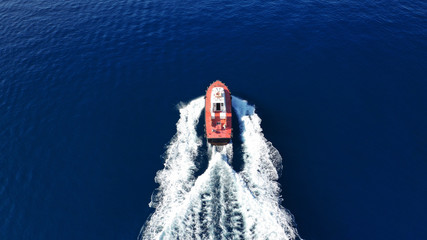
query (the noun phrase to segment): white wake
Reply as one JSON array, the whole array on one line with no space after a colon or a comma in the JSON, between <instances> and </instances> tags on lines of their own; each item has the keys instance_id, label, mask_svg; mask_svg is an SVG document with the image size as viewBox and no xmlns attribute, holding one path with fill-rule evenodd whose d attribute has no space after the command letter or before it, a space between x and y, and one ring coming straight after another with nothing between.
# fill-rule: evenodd
<instances>
[{"instance_id":1,"label":"white wake","mask_svg":"<svg viewBox=\"0 0 427 240\"><path fill-rule=\"evenodd\" d=\"M232 157L232 144L219 148L209 146L209 165L205 172L196 179L194 175L197 170L195 160L202 142L201 138L197 136L196 128L199 118L204 106L204 99L201 97L180 108L180 118L177 124L177 131L166 151L164 169L157 173L155 180L160 186L153 195L150 206L156 208L155 212L145 224L141 231L139 238L143 240L164 239L181 239L185 240L194 239L269 239L274 240L299 239L291 214L281 206L280 186L277 182L282 165L282 160L278 151L264 138L260 124L261 120L255 112L255 108L245 101L233 96L233 106L239 120L242 142L244 167L242 171L238 173L229 165Z\"/></svg>"}]
</instances>

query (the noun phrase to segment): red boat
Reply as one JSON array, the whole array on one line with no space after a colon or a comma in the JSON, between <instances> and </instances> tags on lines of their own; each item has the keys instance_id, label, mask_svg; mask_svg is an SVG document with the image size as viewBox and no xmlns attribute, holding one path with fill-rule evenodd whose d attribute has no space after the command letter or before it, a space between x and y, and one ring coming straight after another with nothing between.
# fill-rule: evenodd
<instances>
[{"instance_id":1,"label":"red boat","mask_svg":"<svg viewBox=\"0 0 427 240\"><path fill-rule=\"evenodd\" d=\"M208 142L213 145L224 145L228 144L231 140L232 136L232 112L231 95L229 90L227 86L221 82L222 81L217 80L209 86L206 92L205 101L205 127L206 135Z\"/></svg>"}]
</instances>

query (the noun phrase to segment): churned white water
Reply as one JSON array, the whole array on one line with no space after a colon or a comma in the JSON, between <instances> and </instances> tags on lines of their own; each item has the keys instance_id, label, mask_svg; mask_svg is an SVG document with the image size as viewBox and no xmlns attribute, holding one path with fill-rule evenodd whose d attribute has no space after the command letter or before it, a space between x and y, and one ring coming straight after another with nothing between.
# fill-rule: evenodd
<instances>
[{"instance_id":1,"label":"churned white water","mask_svg":"<svg viewBox=\"0 0 427 240\"><path fill-rule=\"evenodd\" d=\"M291 214L281 206L280 186L277 182L282 165L282 160L280 154L264 137L260 126L261 120L255 112L255 108L237 97L233 97L232 103L239 121L241 133L244 165L243 170L237 174L229 164L233 156L231 143L223 147L208 146L209 165L205 172L196 179L193 175L197 169L195 161L199 148L202 144L202 138L197 135L196 128L199 118L204 106L204 99L201 97L180 108L180 118L177 124L177 132L167 149L165 157L165 167L157 173L155 180L160 186L153 194L150 206L156 208L153 214L141 230L139 238L143 240L164 239L267 239L276 240L299 239Z\"/></svg>"}]
</instances>

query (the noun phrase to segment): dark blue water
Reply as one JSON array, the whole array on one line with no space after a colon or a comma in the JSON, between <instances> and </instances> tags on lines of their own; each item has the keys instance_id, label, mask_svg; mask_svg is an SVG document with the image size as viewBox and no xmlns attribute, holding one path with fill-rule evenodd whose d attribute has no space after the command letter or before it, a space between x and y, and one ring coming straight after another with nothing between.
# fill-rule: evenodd
<instances>
[{"instance_id":1,"label":"dark blue water","mask_svg":"<svg viewBox=\"0 0 427 240\"><path fill-rule=\"evenodd\" d=\"M227 0L207 1L157 1L3 0L0 4L0 239L135 239L152 210L148 206L152 191L157 187L153 177L163 166L161 156L165 146L173 135L178 115L176 104L202 95L210 82L219 78L228 85L234 95L241 97L256 105L266 136L284 157L284 170L281 179L285 207L294 215L301 236L306 239L427 239L427 136L427 5L425 1L395 0L363 1L231 1Z\"/></svg>"}]
</instances>

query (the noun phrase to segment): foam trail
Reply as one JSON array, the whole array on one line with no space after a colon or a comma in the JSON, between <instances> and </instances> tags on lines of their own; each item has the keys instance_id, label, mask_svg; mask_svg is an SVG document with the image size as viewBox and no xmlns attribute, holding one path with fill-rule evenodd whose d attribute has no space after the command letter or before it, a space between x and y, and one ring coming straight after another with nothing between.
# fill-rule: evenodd
<instances>
[{"instance_id":1,"label":"foam trail","mask_svg":"<svg viewBox=\"0 0 427 240\"><path fill-rule=\"evenodd\" d=\"M239 120L242 134L244 157L244 167L241 173L236 173L229 164L233 155L231 143L221 148L209 146L209 165L205 172L195 180L193 176L195 168L194 161L200 142L195 131L196 124L204 103L202 98L194 100L180 109L181 117L177 125L177 133L168 148L164 170L157 172L156 181L161 185L149 206L156 207L156 211L141 230L140 239L146 240L159 239L258 239L284 240L300 238L294 225L292 215L281 206L280 187L276 181L279 175L278 170L281 166L281 158L279 152L264 138L260 124L261 120L255 113L254 107L248 105L246 101L233 97L233 104Z\"/></svg>"},{"instance_id":2,"label":"foam trail","mask_svg":"<svg viewBox=\"0 0 427 240\"><path fill-rule=\"evenodd\" d=\"M274 233L277 237L274 239L293 239L300 238L294 223L292 214L281 206L282 199L280 194L281 190L277 181L282 169L282 159L279 152L273 146L263 135L261 125L261 120L255 112L255 107L249 105L246 101L233 96L233 106L235 110L240 124L243 152L244 168L239 174L258 203L257 206L261 207L263 212L262 216L267 216L272 217L268 220L264 218L262 222L259 221L260 217L254 216L249 218L248 224L254 224L255 227L256 239L267 239L266 236L272 234L268 232L263 232L267 229L271 230L274 225Z\"/></svg>"},{"instance_id":3,"label":"foam trail","mask_svg":"<svg viewBox=\"0 0 427 240\"><path fill-rule=\"evenodd\" d=\"M155 180L160 186L152 196L152 200L149 205L156 208L156 212L152 215L151 220L143 227L145 239L154 239L163 230L162 227L165 223L172 221L172 217L170 213L178 209L185 198L185 196L190 190L194 183L194 173L197 169L194 160L197 157L198 149L202 143L197 135L196 128L201 112L204 107L204 97L199 97L188 104L180 107L180 118L176 125L177 127L177 132L170 143L165 154L165 168L157 173Z\"/></svg>"}]
</instances>

